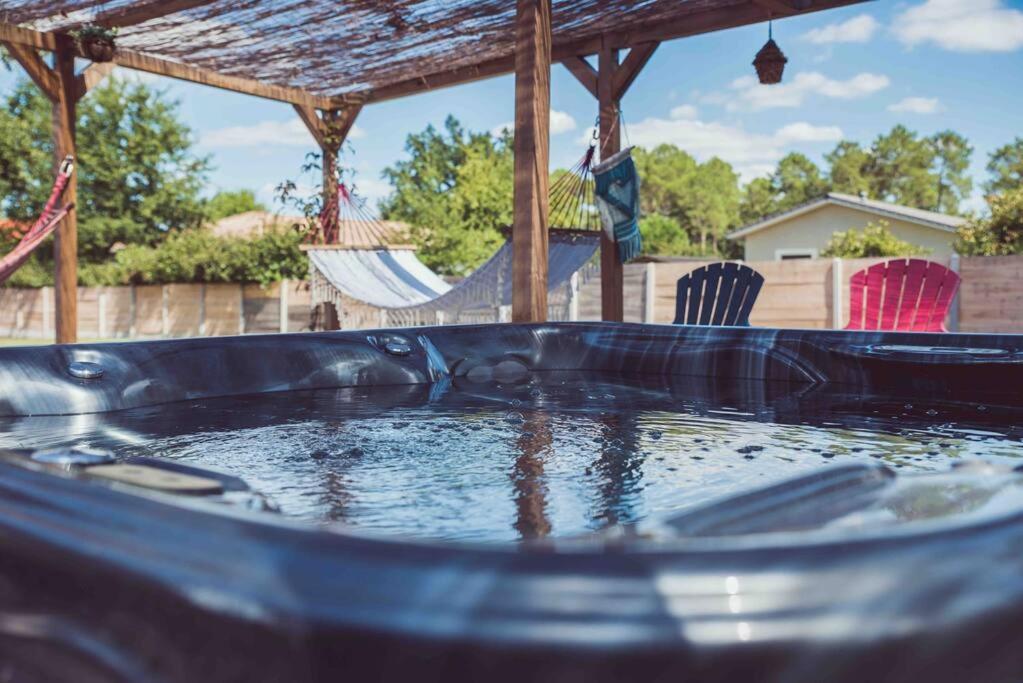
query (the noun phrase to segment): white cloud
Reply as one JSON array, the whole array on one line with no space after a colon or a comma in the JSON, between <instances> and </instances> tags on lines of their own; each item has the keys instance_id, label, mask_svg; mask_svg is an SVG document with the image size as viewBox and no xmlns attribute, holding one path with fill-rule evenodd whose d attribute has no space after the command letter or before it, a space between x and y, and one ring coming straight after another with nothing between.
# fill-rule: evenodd
<instances>
[{"instance_id":1,"label":"white cloud","mask_svg":"<svg viewBox=\"0 0 1023 683\"><path fill-rule=\"evenodd\" d=\"M550 135L556 135L574 130L578 127L575 119L568 113L552 109L550 112ZM490 132L497 138L506 130L514 132L514 122L506 122L492 128Z\"/></svg>"},{"instance_id":2,"label":"white cloud","mask_svg":"<svg viewBox=\"0 0 1023 683\"><path fill-rule=\"evenodd\" d=\"M906 97L900 101L887 107L888 110L894 112L903 112L921 114L931 114L939 111L940 105L938 98L910 97Z\"/></svg>"},{"instance_id":3,"label":"white cloud","mask_svg":"<svg viewBox=\"0 0 1023 683\"><path fill-rule=\"evenodd\" d=\"M948 50L964 52L1009 52L1023 47L1023 11L1006 7L1002 0L927 0L921 4L911 7L894 18L892 28L895 35L904 45L911 46L929 42Z\"/></svg>"},{"instance_id":4,"label":"white cloud","mask_svg":"<svg viewBox=\"0 0 1023 683\"><path fill-rule=\"evenodd\" d=\"M843 138L843 130L836 126L814 126L805 122L796 122L784 126L776 131L775 136L778 140L790 143L803 142L837 142Z\"/></svg>"},{"instance_id":5,"label":"white cloud","mask_svg":"<svg viewBox=\"0 0 1023 683\"><path fill-rule=\"evenodd\" d=\"M815 44L848 43L861 43L868 42L877 30L879 23L871 16L864 13L840 23L834 23L810 30L802 35L803 39Z\"/></svg>"},{"instance_id":6,"label":"white cloud","mask_svg":"<svg viewBox=\"0 0 1023 683\"><path fill-rule=\"evenodd\" d=\"M864 72L846 80L837 80L829 78L818 72L802 72L797 74L788 81L777 85L761 85L754 76L744 76L734 80L730 86L733 91L732 96L727 100L726 108L732 111L743 109L759 110L768 108L801 106L808 94L814 94L835 99L855 99L865 97L889 86L891 81L887 76Z\"/></svg>"},{"instance_id":7,"label":"white cloud","mask_svg":"<svg viewBox=\"0 0 1023 683\"><path fill-rule=\"evenodd\" d=\"M315 147L316 143L302 121L296 117L285 121L266 120L245 126L233 126L205 131L200 134L200 144L207 147L220 148L258 147L270 145L310 147ZM364 131L357 126L353 126L348 136L349 140L364 138Z\"/></svg>"},{"instance_id":8,"label":"white cloud","mask_svg":"<svg viewBox=\"0 0 1023 683\"><path fill-rule=\"evenodd\" d=\"M674 107L670 112L670 117L674 119L696 119L698 115L698 111L696 107L688 104L685 104Z\"/></svg>"},{"instance_id":9,"label":"white cloud","mask_svg":"<svg viewBox=\"0 0 1023 683\"><path fill-rule=\"evenodd\" d=\"M769 134L752 133L739 125L703 121L685 116L674 116L670 118L648 118L629 126L629 136L631 143L649 148L664 143L674 144L702 161L716 156L732 164L745 182L773 170L775 163L787 152L790 145L801 143L806 144L835 141L842 138L842 130L835 126L815 126L806 122L793 122Z\"/></svg>"}]
</instances>

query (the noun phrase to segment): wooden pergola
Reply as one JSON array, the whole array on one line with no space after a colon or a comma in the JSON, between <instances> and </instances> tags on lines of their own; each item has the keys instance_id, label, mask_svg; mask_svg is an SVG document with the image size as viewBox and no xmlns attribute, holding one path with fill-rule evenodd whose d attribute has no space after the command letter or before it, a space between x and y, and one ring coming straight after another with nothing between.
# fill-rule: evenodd
<instances>
[{"instance_id":1,"label":"wooden pergola","mask_svg":"<svg viewBox=\"0 0 1023 683\"><path fill-rule=\"evenodd\" d=\"M53 103L52 122L56 162L75 151L75 103L118 66L292 104L324 154L324 193L334 192L332 169L339 149L361 109L369 104L512 72L515 76L513 271L513 321L543 321L546 315L550 75L551 63L562 63L597 101L604 154L619 151L618 113L620 101L662 41L858 3L866 0L358 0L5 0L0 6L0 41ZM77 226L73 211L57 230L55 240L55 326L57 343L76 342ZM91 64L76 73L77 47L69 32L88 24L119 28L114 63ZM622 268L613 242L604 237L601 246L602 318L611 322L623 319ZM76 184L73 178L67 189L69 201L76 200ZM740 50L752 56L758 45L742 45ZM39 52L54 54L50 64ZM596 69L588 58L596 55Z\"/></svg>"}]
</instances>

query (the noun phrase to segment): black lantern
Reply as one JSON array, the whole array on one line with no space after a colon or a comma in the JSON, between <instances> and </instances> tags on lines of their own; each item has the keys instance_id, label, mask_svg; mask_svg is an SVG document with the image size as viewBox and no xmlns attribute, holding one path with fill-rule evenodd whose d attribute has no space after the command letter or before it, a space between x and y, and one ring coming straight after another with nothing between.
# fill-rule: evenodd
<instances>
[{"instance_id":1,"label":"black lantern","mask_svg":"<svg viewBox=\"0 0 1023 683\"><path fill-rule=\"evenodd\" d=\"M765 84L776 84L781 82L784 69L787 59L773 39L771 31L771 25L769 21L769 39L756 55L753 64L756 70L760 83Z\"/></svg>"}]
</instances>

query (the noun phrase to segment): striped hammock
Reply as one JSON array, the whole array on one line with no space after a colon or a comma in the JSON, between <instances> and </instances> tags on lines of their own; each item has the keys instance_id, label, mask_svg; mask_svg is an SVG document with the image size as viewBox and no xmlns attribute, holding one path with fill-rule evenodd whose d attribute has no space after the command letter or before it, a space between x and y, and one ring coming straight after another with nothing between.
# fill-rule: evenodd
<instances>
[{"instance_id":1,"label":"striped hammock","mask_svg":"<svg viewBox=\"0 0 1023 683\"><path fill-rule=\"evenodd\" d=\"M42 213L34 224L21 238L16 246L0 260L0 283L5 282L31 255L36 248L54 231L61 221L73 208L73 204L66 204L58 209L57 205L74 169L73 158L69 155L62 162L54 182L51 193Z\"/></svg>"}]
</instances>

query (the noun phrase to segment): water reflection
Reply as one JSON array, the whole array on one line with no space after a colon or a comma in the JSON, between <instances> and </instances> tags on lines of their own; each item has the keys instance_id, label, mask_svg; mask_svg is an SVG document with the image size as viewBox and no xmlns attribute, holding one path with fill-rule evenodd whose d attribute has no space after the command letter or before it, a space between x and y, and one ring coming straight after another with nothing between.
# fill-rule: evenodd
<instances>
[{"instance_id":1,"label":"water reflection","mask_svg":"<svg viewBox=\"0 0 1023 683\"><path fill-rule=\"evenodd\" d=\"M276 502L284 514L324 522L341 521L382 533L460 539L501 541L581 534L613 524L646 524L718 497L835 463L878 462L909 470L943 470L960 458L979 457L1016 464L1023 453L1023 412L1019 408L963 404L927 397L885 399L784 383L736 382L717 384L704 378L594 376L577 373L538 373L505 385L492 378L475 382L459 378L442 392L423 385L288 393L197 401L101 415L0 419L0 447L31 448L76 444L110 448L119 456L146 455L168 458L240 476Z\"/></svg>"}]
</instances>

